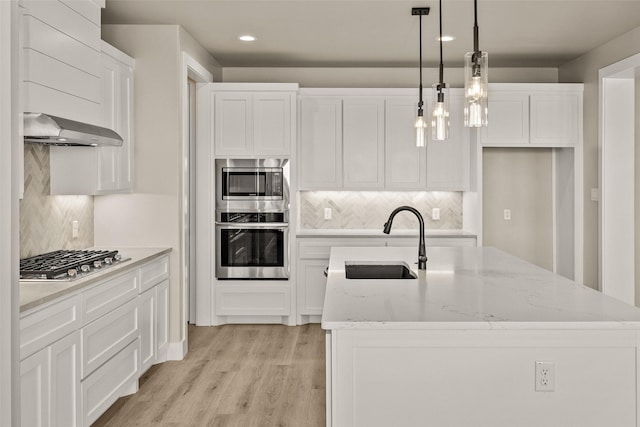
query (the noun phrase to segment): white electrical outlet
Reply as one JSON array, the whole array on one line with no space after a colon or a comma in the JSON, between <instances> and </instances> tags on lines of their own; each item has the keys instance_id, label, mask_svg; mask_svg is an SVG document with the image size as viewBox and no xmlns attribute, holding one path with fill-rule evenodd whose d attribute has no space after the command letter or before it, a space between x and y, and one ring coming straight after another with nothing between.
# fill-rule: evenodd
<instances>
[{"instance_id":1,"label":"white electrical outlet","mask_svg":"<svg viewBox=\"0 0 640 427\"><path fill-rule=\"evenodd\" d=\"M440 209L438 208L432 208L432 215L431 213L432 220L436 221L440 220Z\"/></svg>"},{"instance_id":2,"label":"white electrical outlet","mask_svg":"<svg viewBox=\"0 0 640 427\"><path fill-rule=\"evenodd\" d=\"M535 392L550 392L554 391L555 387L555 367L553 362L535 361Z\"/></svg>"},{"instance_id":3,"label":"white electrical outlet","mask_svg":"<svg viewBox=\"0 0 640 427\"><path fill-rule=\"evenodd\" d=\"M72 220L72 238L78 238L79 234L79 224L78 220L74 220L73 222Z\"/></svg>"},{"instance_id":4,"label":"white electrical outlet","mask_svg":"<svg viewBox=\"0 0 640 427\"><path fill-rule=\"evenodd\" d=\"M324 218L325 220L329 220L332 219L332 209L330 208L324 208Z\"/></svg>"},{"instance_id":5,"label":"white electrical outlet","mask_svg":"<svg viewBox=\"0 0 640 427\"><path fill-rule=\"evenodd\" d=\"M504 221L505 220L511 220L511 210L509 209L504 209L503 214Z\"/></svg>"}]
</instances>

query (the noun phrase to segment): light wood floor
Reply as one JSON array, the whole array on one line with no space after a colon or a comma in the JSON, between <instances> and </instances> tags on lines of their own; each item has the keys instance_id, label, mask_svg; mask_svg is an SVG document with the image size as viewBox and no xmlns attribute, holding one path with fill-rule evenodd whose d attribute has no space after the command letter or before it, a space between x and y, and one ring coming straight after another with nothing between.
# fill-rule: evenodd
<instances>
[{"instance_id":1,"label":"light wood floor","mask_svg":"<svg viewBox=\"0 0 640 427\"><path fill-rule=\"evenodd\" d=\"M119 399L93 426L141 426L284 427L319 427L325 425L325 358L324 333L317 324L292 327L277 325L227 325L215 327L189 327L189 352L183 361L162 363L153 367L140 379L140 389L136 394Z\"/></svg>"}]
</instances>

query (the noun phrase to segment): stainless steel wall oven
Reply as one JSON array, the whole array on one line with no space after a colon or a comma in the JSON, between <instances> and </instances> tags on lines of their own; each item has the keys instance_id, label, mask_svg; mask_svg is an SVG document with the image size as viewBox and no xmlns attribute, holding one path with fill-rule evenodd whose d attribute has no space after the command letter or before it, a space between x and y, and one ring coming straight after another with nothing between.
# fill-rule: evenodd
<instances>
[{"instance_id":1,"label":"stainless steel wall oven","mask_svg":"<svg viewBox=\"0 0 640 427\"><path fill-rule=\"evenodd\" d=\"M216 222L216 278L221 279L289 279L289 235L288 212L270 213L260 213L224 212L220 214L220 222Z\"/></svg>"},{"instance_id":2,"label":"stainless steel wall oven","mask_svg":"<svg viewBox=\"0 0 640 427\"><path fill-rule=\"evenodd\" d=\"M280 280L289 278L289 168L287 159L216 159L216 223L215 228L216 256L216 278L223 279L248 280L254 279L267 280Z\"/></svg>"}]
</instances>

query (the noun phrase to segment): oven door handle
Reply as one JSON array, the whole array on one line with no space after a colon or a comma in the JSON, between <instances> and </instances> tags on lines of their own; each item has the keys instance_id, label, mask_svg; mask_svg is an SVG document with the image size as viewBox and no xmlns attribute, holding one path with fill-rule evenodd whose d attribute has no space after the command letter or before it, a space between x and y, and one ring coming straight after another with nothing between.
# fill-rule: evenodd
<instances>
[{"instance_id":1,"label":"oven door handle","mask_svg":"<svg viewBox=\"0 0 640 427\"><path fill-rule=\"evenodd\" d=\"M215 222L215 226L223 228L232 228L237 229L241 228L260 229L285 229L289 227L289 223L237 223L219 222Z\"/></svg>"}]
</instances>

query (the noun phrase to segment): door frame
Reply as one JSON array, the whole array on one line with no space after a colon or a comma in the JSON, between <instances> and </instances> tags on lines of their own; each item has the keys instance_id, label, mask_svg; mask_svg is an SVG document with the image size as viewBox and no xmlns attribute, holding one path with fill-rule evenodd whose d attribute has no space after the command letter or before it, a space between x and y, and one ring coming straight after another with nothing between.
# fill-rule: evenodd
<instances>
[{"instance_id":1,"label":"door frame","mask_svg":"<svg viewBox=\"0 0 640 427\"><path fill-rule=\"evenodd\" d=\"M599 179L600 195L598 232L599 236L598 254L599 266L599 288L603 293L617 298L632 305L635 303L635 280L628 280L635 277L635 237L634 216L635 168L634 163L635 137L634 133L635 123L634 111L635 105L635 77L640 68L640 54L636 54L599 70Z\"/></svg>"},{"instance_id":2,"label":"door frame","mask_svg":"<svg viewBox=\"0 0 640 427\"><path fill-rule=\"evenodd\" d=\"M191 164L192 154L196 148L195 128L192 129L192 105L197 106L197 102L190 103L189 91L190 91L189 79L194 80L196 84L213 82L213 75L198 62L186 52L182 52L182 73L181 77L182 93L182 181L180 201L181 208L180 241L180 278L182 289L182 320L183 354L187 354L188 336L188 324L190 320L190 308L191 294L195 292L195 271L191 271L189 267L195 254L190 253L191 242L197 237L196 223L191 223L193 198L196 189L191 188L192 174L195 169L195 164Z\"/></svg>"}]
</instances>

